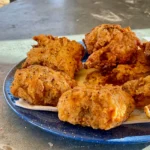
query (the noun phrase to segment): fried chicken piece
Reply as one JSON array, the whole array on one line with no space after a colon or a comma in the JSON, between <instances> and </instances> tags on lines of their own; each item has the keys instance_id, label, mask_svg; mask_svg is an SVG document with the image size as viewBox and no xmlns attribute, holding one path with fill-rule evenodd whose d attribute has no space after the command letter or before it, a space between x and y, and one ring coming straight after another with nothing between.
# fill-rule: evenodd
<instances>
[{"instance_id":1,"label":"fried chicken piece","mask_svg":"<svg viewBox=\"0 0 150 150\"><path fill-rule=\"evenodd\" d=\"M150 74L150 62L148 58L145 54L144 52L144 48L142 49L137 50L136 60L135 64L120 64L115 68L111 71L105 73L97 70L92 72L88 74L84 83L85 83L85 85L92 88L93 87L99 87L100 85L111 84L117 85L121 85L130 80L139 79L137 78L144 77Z\"/></svg>"},{"instance_id":2,"label":"fried chicken piece","mask_svg":"<svg viewBox=\"0 0 150 150\"><path fill-rule=\"evenodd\" d=\"M102 48L107 46L112 40L116 38L116 39L120 38L118 36L124 32L126 32L130 31L130 28L125 28L123 29L120 25L110 24L103 24L98 26L97 26L93 28L90 32L85 35L85 39L83 39L84 42L86 46L88 53L91 54L96 51Z\"/></svg>"},{"instance_id":3,"label":"fried chicken piece","mask_svg":"<svg viewBox=\"0 0 150 150\"><path fill-rule=\"evenodd\" d=\"M127 92L131 95L132 95L135 100L135 103L136 107L141 108L142 108L147 105L150 104L150 75L147 76L143 78L143 77L139 79L135 80L132 80L125 83L122 87L123 90Z\"/></svg>"},{"instance_id":4,"label":"fried chicken piece","mask_svg":"<svg viewBox=\"0 0 150 150\"><path fill-rule=\"evenodd\" d=\"M140 78L140 77L144 77L148 75L149 75L150 71L150 66L145 66L141 64L137 65L118 65L117 68L113 69L109 76L107 78L107 83L110 83L116 85L121 85L128 81Z\"/></svg>"},{"instance_id":5,"label":"fried chicken piece","mask_svg":"<svg viewBox=\"0 0 150 150\"><path fill-rule=\"evenodd\" d=\"M58 104L58 113L59 119L63 121L68 122L75 125L78 124L83 126L87 126L91 127L95 129L101 129L108 130L117 126L118 126L128 118L131 113L134 109L134 101L132 97L127 93L122 90L120 86L114 86L116 87L109 85L103 87L99 90L80 87L75 87L75 88L64 93L63 94L60 98Z\"/></svg>"},{"instance_id":6,"label":"fried chicken piece","mask_svg":"<svg viewBox=\"0 0 150 150\"><path fill-rule=\"evenodd\" d=\"M81 60L84 54L84 49L82 45L75 41L71 41L64 37L60 38L56 37L54 37L51 35L39 35L32 38L38 42L38 44L33 46L33 48L28 52L26 61L22 64L22 68L25 68L31 65L37 64L40 65L46 66L55 70L64 72L68 74L69 76L73 78L75 73L76 72L82 67L82 63Z\"/></svg>"},{"instance_id":7,"label":"fried chicken piece","mask_svg":"<svg viewBox=\"0 0 150 150\"><path fill-rule=\"evenodd\" d=\"M143 45L143 47L138 49L137 52L137 53L134 58L136 59L135 63L133 64L118 64L116 68L113 69L106 72L102 72L98 70L97 70L93 72L88 74L84 83L85 83L85 85L92 88L93 87L97 87L102 84L103 85L108 84L121 85L128 81L140 78L140 77L144 77L150 74L150 60L145 53L145 49L146 49ZM148 45L149 42L148 42L144 44L147 45Z\"/></svg>"},{"instance_id":8,"label":"fried chicken piece","mask_svg":"<svg viewBox=\"0 0 150 150\"><path fill-rule=\"evenodd\" d=\"M134 63L134 57L137 51L139 45L141 45L140 42L140 41L136 36L134 32L132 32L130 28L121 28L121 26L119 25L104 24L94 28L91 32L85 35L85 39L84 41L87 48L89 54L91 54L87 60L85 64L85 67L88 68L95 68L101 70L105 70L110 69L114 67L116 67L117 64Z\"/></svg>"},{"instance_id":9,"label":"fried chicken piece","mask_svg":"<svg viewBox=\"0 0 150 150\"><path fill-rule=\"evenodd\" d=\"M36 105L47 105L56 106L58 102L59 97L66 91L76 86L76 82L72 79L66 74L62 72L55 71L45 66L36 65L32 65L27 68L19 69L16 72L14 78L14 80L11 86L11 93L16 97L22 98L24 99L31 104Z\"/></svg>"},{"instance_id":10,"label":"fried chicken piece","mask_svg":"<svg viewBox=\"0 0 150 150\"><path fill-rule=\"evenodd\" d=\"M136 60L135 64L120 64L109 73L107 83L109 83L117 85L121 85L130 80L139 79L137 78L144 77L150 74L150 62L147 56L145 56L144 49L139 49L137 52Z\"/></svg>"}]
</instances>

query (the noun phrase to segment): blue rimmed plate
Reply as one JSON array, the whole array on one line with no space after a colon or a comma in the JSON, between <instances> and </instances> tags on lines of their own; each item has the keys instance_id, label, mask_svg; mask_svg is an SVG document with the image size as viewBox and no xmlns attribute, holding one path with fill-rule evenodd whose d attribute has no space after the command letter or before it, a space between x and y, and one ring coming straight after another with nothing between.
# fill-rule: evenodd
<instances>
[{"instance_id":1,"label":"blue rimmed plate","mask_svg":"<svg viewBox=\"0 0 150 150\"><path fill-rule=\"evenodd\" d=\"M99 130L95 130L91 128L87 127L75 126L68 123L65 123L59 120L56 112L37 111L25 109L20 107L15 106L15 101L19 99L17 98L16 98L11 94L10 90L10 86L12 82L16 69L20 67L20 66L24 60L18 64L10 70L10 71L6 77L4 82L3 89L4 95L7 102L14 112L20 117L24 120L48 132L56 134L60 136L64 136L65 137L88 142L103 143L133 143L150 142L150 130L149 123L136 124L126 125L122 125L108 131ZM84 57L85 61L86 57Z\"/></svg>"}]
</instances>

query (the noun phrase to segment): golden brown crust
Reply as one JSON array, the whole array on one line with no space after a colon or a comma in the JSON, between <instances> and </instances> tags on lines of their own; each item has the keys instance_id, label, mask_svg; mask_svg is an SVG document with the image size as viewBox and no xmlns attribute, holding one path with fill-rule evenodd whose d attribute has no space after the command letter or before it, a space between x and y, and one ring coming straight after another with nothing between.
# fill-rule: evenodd
<instances>
[{"instance_id":1,"label":"golden brown crust","mask_svg":"<svg viewBox=\"0 0 150 150\"><path fill-rule=\"evenodd\" d=\"M103 47L107 46L114 37L115 35L116 37L116 33L123 32L123 30L120 25L107 24L104 24L97 26L91 30L91 32L86 34L85 37L84 42L85 44L89 54L91 54L96 51L102 48Z\"/></svg>"},{"instance_id":2,"label":"golden brown crust","mask_svg":"<svg viewBox=\"0 0 150 150\"><path fill-rule=\"evenodd\" d=\"M22 98L29 102L30 104L37 105L47 105L56 106L59 98L63 92L64 92L72 88L76 85L76 82L70 78L67 74L60 72L55 71L45 66L35 65L31 66L27 67L29 68L19 69L17 70L14 77L14 80L11 87L11 93L16 97Z\"/></svg>"},{"instance_id":3,"label":"golden brown crust","mask_svg":"<svg viewBox=\"0 0 150 150\"><path fill-rule=\"evenodd\" d=\"M147 56L146 57L143 49L138 49L137 51L136 60L134 64L118 64L114 69L110 70L106 69L108 70L106 72L102 71L94 71L88 74L84 83L85 83L85 85L92 88L93 87L99 87L97 86L108 84L121 85L128 81L136 79L138 79L141 77L145 77L150 74L150 62ZM87 69L85 70L90 70L88 69Z\"/></svg>"},{"instance_id":4,"label":"golden brown crust","mask_svg":"<svg viewBox=\"0 0 150 150\"><path fill-rule=\"evenodd\" d=\"M102 70L104 69L116 67L117 64L132 63L133 63L133 58L137 51L138 47L139 44L140 46L140 42L139 40L136 36L135 33L132 32L130 28L120 28L122 27L118 25L104 24L94 28L90 33L86 34L85 39L85 44L90 55L85 64L86 68L94 68Z\"/></svg>"},{"instance_id":5,"label":"golden brown crust","mask_svg":"<svg viewBox=\"0 0 150 150\"><path fill-rule=\"evenodd\" d=\"M58 115L60 120L69 122L70 123L76 125L74 124L79 124L83 126L89 126L95 129L101 129L108 130L115 127L120 125L122 122L126 120L134 109L134 101L132 97L127 93L122 90L119 86L114 87L110 85L109 85L102 87L100 90L77 87L64 93L60 98L58 104Z\"/></svg>"},{"instance_id":6,"label":"golden brown crust","mask_svg":"<svg viewBox=\"0 0 150 150\"><path fill-rule=\"evenodd\" d=\"M31 65L37 64L40 65L46 66L55 70L64 72L68 74L69 76L73 78L76 71L77 71L82 67L82 63L81 60L84 54L84 49L82 45L75 41L71 41L64 37L60 38L51 36L52 35L39 35L32 38L38 42L38 44L33 46L33 48L28 52L26 61L22 64L22 67L25 68Z\"/></svg>"},{"instance_id":7,"label":"golden brown crust","mask_svg":"<svg viewBox=\"0 0 150 150\"><path fill-rule=\"evenodd\" d=\"M144 79L143 77L136 80L132 80L127 82L122 86L123 90L127 92L134 97L135 101L136 107L141 108L142 108L147 105L150 104L150 75L146 76Z\"/></svg>"},{"instance_id":8,"label":"golden brown crust","mask_svg":"<svg viewBox=\"0 0 150 150\"><path fill-rule=\"evenodd\" d=\"M140 77L144 77L148 75L149 75L150 71L150 62L147 57L146 57L144 52L143 49L139 49L137 52L136 61L134 64L120 64L110 72L109 72L108 76L108 80L107 84L108 83L114 84L121 85L128 81L140 78Z\"/></svg>"}]
</instances>

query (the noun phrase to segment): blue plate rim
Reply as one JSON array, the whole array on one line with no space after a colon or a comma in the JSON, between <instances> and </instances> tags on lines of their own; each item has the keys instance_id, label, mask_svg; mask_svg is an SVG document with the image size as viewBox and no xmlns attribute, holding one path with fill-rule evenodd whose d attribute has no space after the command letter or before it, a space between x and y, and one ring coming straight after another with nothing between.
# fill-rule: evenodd
<instances>
[{"instance_id":1,"label":"blue plate rim","mask_svg":"<svg viewBox=\"0 0 150 150\"><path fill-rule=\"evenodd\" d=\"M37 123L32 122L30 118L26 117L26 116L19 113L15 108L12 103L14 102L9 102L11 101L7 98L6 89L5 90L7 79L10 74L15 68L15 71L18 67L25 59L24 59L12 67L8 73L7 74L4 80L3 85L3 94L5 99L7 103L10 107L20 118L34 126L35 126L47 132L54 134L58 136L62 136L66 138L74 139L75 140L87 142L94 143L112 144L132 144L143 143L150 142L150 135L146 135L134 136L127 137L116 139L107 140L101 139L97 139L83 138L79 136L77 136L75 137L70 134L71 135L66 134L62 132L58 132L53 130L51 130L42 126L41 126ZM22 109L24 109L23 107Z\"/></svg>"}]
</instances>

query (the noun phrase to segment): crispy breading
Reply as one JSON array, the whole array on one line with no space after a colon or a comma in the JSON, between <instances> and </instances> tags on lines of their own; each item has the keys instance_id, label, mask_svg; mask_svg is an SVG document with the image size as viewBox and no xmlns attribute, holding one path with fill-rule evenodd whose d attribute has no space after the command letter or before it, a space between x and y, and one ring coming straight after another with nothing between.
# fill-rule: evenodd
<instances>
[{"instance_id":1,"label":"crispy breading","mask_svg":"<svg viewBox=\"0 0 150 150\"><path fill-rule=\"evenodd\" d=\"M37 64L40 65L46 66L55 70L61 71L66 73L71 77L73 78L75 73L76 72L82 67L82 63L81 60L84 54L84 47L79 43L75 41L71 41L64 37L60 38L56 37L54 37L51 35L39 35L32 38L38 42L38 44L33 46L33 48L28 52L26 61L23 63L22 67L25 68L31 65Z\"/></svg>"},{"instance_id":2,"label":"crispy breading","mask_svg":"<svg viewBox=\"0 0 150 150\"><path fill-rule=\"evenodd\" d=\"M144 77L150 74L150 62L148 58L149 57L146 57L143 49L140 49L137 51L136 60L135 64L120 64L110 72L109 72L108 76L108 80L107 83L115 84L120 85L130 80L139 79L137 78Z\"/></svg>"},{"instance_id":3,"label":"crispy breading","mask_svg":"<svg viewBox=\"0 0 150 150\"><path fill-rule=\"evenodd\" d=\"M89 54L91 54L96 51L102 48L103 47L107 46L111 41L112 40L116 38L117 40L120 33L121 34L123 33L121 32L130 31L130 28L127 28L123 29L120 25L112 24L103 24L98 26L97 26L93 28L90 32L85 35L85 39L83 40L85 44Z\"/></svg>"},{"instance_id":4,"label":"crispy breading","mask_svg":"<svg viewBox=\"0 0 150 150\"><path fill-rule=\"evenodd\" d=\"M108 130L117 126L118 126L128 118L131 113L134 109L134 101L132 97L127 93L122 90L120 86L114 86L108 85L103 87L99 90L80 87L76 87L64 93L63 94L60 98L58 104L58 113L59 119L63 121L68 122L75 125L78 124L83 126L87 126L91 127L95 129L101 129Z\"/></svg>"},{"instance_id":5,"label":"crispy breading","mask_svg":"<svg viewBox=\"0 0 150 150\"><path fill-rule=\"evenodd\" d=\"M136 60L134 64L118 64L117 67L109 71L107 69L107 72L102 72L98 70L91 72L86 76L86 80L84 82L85 85L92 88L97 87L101 86L99 85L112 84L117 85L121 85L128 81L140 78L140 77L144 77L150 74L150 61L146 55L145 56L144 49L140 49L138 50L137 51ZM89 70L88 68L87 70Z\"/></svg>"},{"instance_id":6,"label":"crispy breading","mask_svg":"<svg viewBox=\"0 0 150 150\"><path fill-rule=\"evenodd\" d=\"M137 51L138 47L138 45L142 45L140 43L140 41L136 36L134 32L132 32L130 28L121 28L121 26L119 25L104 24L94 28L91 32L85 35L85 39L84 41L88 51L90 55L87 60L85 64L85 67L88 68L94 68L102 70L110 69L111 68L116 67L117 64L133 63L133 58L135 55Z\"/></svg>"},{"instance_id":7,"label":"crispy breading","mask_svg":"<svg viewBox=\"0 0 150 150\"><path fill-rule=\"evenodd\" d=\"M12 84L11 89L11 93L16 97L22 98L31 104L36 105L47 105L56 106L59 98L63 92L64 92L76 86L76 84L75 80L71 79L68 75L62 72L55 71L45 66L36 65L32 65L27 68L19 69L18 69L15 74L13 83Z\"/></svg>"},{"instance_id":8,"label":"crispy breading","mask_svg":"<svg viewBox=\"0 0 150 150\"><path fill-rule=\"evenodd\" d=\"M147 76L143 78L144 77L142 77L136 80L132 80L125 83L122 87L123 90L127 92L131 95L132 95L135 100L136 107L140 108L144 108L143 107L150 104L150 75Z\"/></svg>"},{"instance_id":9,"label":"crispy breading","mask_svg":"<svg viewBox=\"0 0 150 150\"><path fill-rule=\"evenodd\" d=\"M149 75L150 71L150 66L145 66L141 64L137 65L118 65L117 68L113 69L111 73L107 76L107 83L110 83L116 85L121 85L128 81L140 78L140 77L144 77L148 75Z\"/></svg>"}]
</instances>

